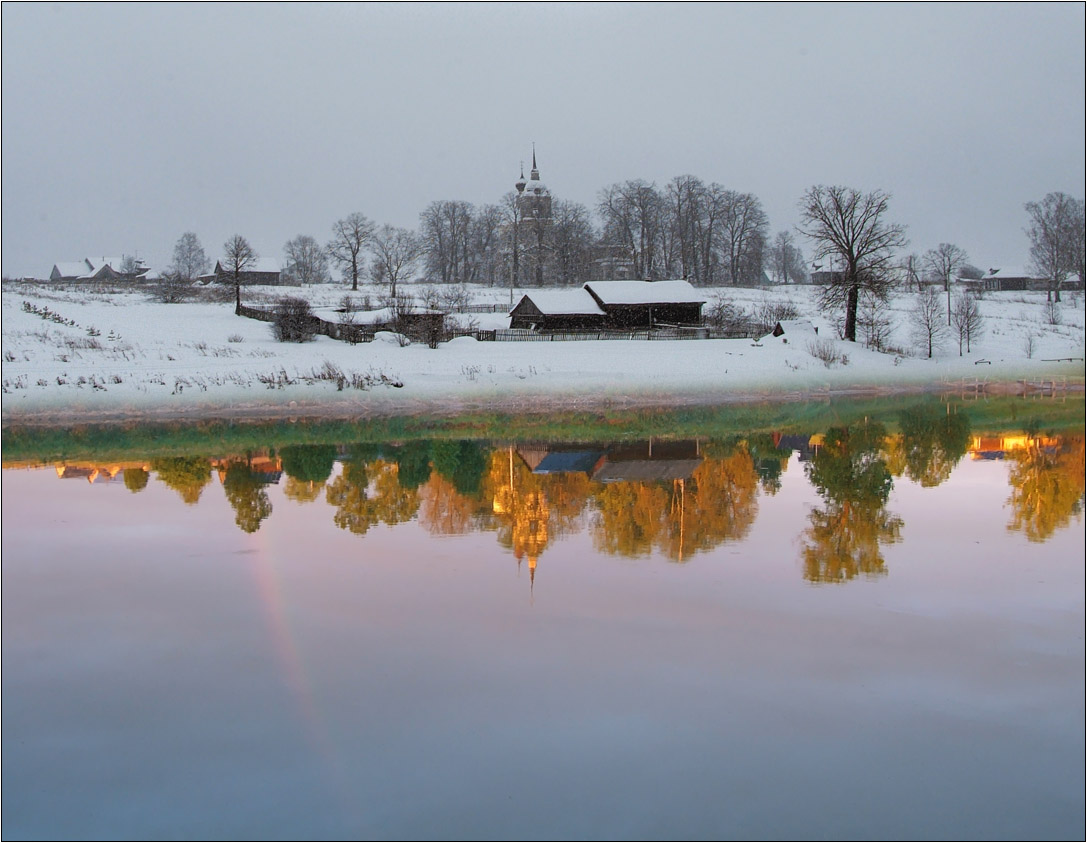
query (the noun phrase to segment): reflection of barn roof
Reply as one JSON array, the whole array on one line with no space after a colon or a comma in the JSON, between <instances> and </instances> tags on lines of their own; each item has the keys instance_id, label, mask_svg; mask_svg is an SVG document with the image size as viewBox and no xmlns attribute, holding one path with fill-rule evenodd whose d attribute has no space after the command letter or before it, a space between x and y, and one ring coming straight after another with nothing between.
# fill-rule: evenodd
<instances>
[{"instance_id":1,"label":"reflection of barn roof","mask_svg":"<svg viewBox=\"0 0 1087 843\"><path fill-rule=\"evenodd\" d=\"M599 482L628 482L689 479L702 461L697 442L688 440L663 442L653 441L613 446L593 474L592 479Z\"/></svg>"},{"instance_id":2,"label":"reflection of barn roof","mask_svg":"<svg viewBox=\"0 0 1087 843\"><path fill-rule=\"evenodd\" d=\"M614 281L596 281L585 283L584 288L592 293L602 303L608 305L688 304L704 304L707 297L700 293L688 282L684 280L641 281L633 280L616 280Z\"/></svg>"},{"instance_id":3,"label":"reflection of barn roof","mask_svg":"<svg viewBox=\"0 0 1087 843\"><path fill-rule=\"evenodd\" d=\"M537 474L567 473L574 472L591 473L602 456L602 451L553 451L548 453L536 466L532 471Z\"/></svg>"},{"instance_id":4,"label":"reflection of barn roof","mask_svg":"<svg viewBox=\"0 0 1087 843\"><path fill-rule=\"evenodd\" d=\"M592 479L598 482L629 482L667 480L681 480L690 479L702 461L700 458L688 460L667 460L661 459L614 462L609 459L592 475Z\"/></svg>"}]
</instances>

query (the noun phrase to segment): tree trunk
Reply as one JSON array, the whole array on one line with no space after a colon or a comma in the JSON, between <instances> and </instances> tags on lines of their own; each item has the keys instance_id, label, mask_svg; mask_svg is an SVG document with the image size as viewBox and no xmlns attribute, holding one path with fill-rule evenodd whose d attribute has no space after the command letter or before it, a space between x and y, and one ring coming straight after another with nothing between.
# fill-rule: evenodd
<instances>
[{"instance_id":1,"label":"tree trunk","mask_svg":"<svg viewBox=\"0 0 1087 843\"><path fill-rule=\"evenodd\" d=\"M236 309L235 311L236 315L240 315L241 308L240 297L240 280L239 276L237 272L235 272L235 280L236 302Z\"/></svg>"},{"instance_id":2,"label":"tree trunk","mask_svg":"<svg viewBox=\"0 0 1087 843\"><path fill-rule=\"evenodd\" d=\"M857 313L859 298L859 287L855 284L850 287L847 297L846 318L844 332L844 339L852 342L856 342L856 331Z\"/></svg>"},{"instance_id":3,"label":"tree trunk","mask_svg":"<svg viewBox=\"0 0 1087 843\"><path fill-rule=\"evenodd\" d=\"M357 258L354 254L352 257L352 291L358 291L358 275Z\"/></svg>"}]
</instances>

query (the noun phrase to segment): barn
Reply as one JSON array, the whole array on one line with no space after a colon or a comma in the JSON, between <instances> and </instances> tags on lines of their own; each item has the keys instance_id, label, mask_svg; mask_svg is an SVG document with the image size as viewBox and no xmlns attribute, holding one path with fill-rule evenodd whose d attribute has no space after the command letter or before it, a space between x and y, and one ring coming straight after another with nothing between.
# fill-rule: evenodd
<instances>
[{"instance_id":1,"label":"barn","mask_svg":"<svg viewBox=\"0 0 1087 843\"><path fill-rule=\"evenodd\" d=\"M557 330L600 329L604 324L605 312L590 293L585 288L564 290L538 290L524 295L518 303L510 312L510 327L542 331Z\"/></svg>"},{"instance_id":2,"label":"barn","mask_svg":"<svg viewBox=\"0 0 1087 843\"><path fill-rule=\"evenodd\" d=\"M281 281L281 272L277 261L265 259L258 259L245 269L239 273L239 283L245 285L278 285ZM229 265L226 261L218 260L212 273L208 276L201 276L200 280L210 280L226 284L234 284L233 274Z\"/></svg>"},{"instance_id":3,"label":"barn","mask_svg":"<svg viewBox=\"0 0 1087 843\"><path fill-rule=\"evenodd\" d=\"M590 281L583 286L605 314L604 327L619 329L664 327L669 326L698 326L702 324L702 308L707 298L685 280L639 281L634 280Z\"/></svg>"}]
</instances>

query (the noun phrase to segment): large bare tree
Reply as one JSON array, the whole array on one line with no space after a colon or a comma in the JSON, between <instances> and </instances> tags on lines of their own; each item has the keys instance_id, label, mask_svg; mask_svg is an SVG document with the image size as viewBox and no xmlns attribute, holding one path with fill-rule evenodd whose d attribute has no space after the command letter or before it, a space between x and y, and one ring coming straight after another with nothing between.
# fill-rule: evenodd
<instances>
[{"instance_id":1,"label":"large bare tree","mask_svg":"<svg viewBox=\"0 0 1087 843\"><path fill-rule=\"evenodd\" d=\"M823 288L820 304L825 309L845 308L844 338L855 343L858 301L862 290L880 298L885 298L893 284L892 262L895 250L906 244L905 227L885 220L891 194L878 190L865 193L849 187L820 185L809 188L800 201L801 225L798 230L814 242L813 259L830 258L839 265L830 282Z\"/></svg>"},{"instance_id":2,"label":"large bare tree","mask_svg":"<svg viewBox=\"0 0 1087 843\"><path fill-rule=\"evenodd\" d=\"M396 300L396 284L409 279L423 253L423 243L415 233L407 229L395 227L386 224L376 231L371 242L371 250L373 257L373 275L376 282L389 285L391 299Z\"/></svg>"},{"instance_id":3,"label":"large bare tree","mask_svg":"<svg viewBox=\"0 0 1087 843\"><path fill-rule=\"evenodd\" d=\"M629 254L636 277L646 279L657 277L657 260L662 234L664 203L655 186L642 180L633 180L611 185L600 191L597 210L603 221L606 239L621 244Z\"/></svg>"},{"instance_id":4,"label":"large bare tree","mask_svg":"<svg viewBox=\"0 0 1087 843\"><path fill-rule=\"evenodd\" d=\"M1047 282L1047 300L1060 301L1060 288L1067 275L1073 272L1082 273L1083 254L1084 202L1061 192L1048 193L1040 202L1027 202L1025 207L1029 217L1029 224L1026 230L1031 244L1030 254L1033 267Z\"/></svg>"},{"instance_id":5,"label":"large bare tree","mask_svg":"<svg viewBox=\"0 0 1087 843\"><path fill-rule=\"evenodd\" d=\"M775 235L770 245L770 265L776 278L783 284L795 283L802 283L806 278L806 272L802 252L796 244L791 232L787 230L781 230Z\"/></svg>"},{"instance_id":6,"label":"large bare tree","mask_svg":"<svg viewBox=\"0 0 1087 843\"><path fill-rule=\"evenodd\" d=\"M185 232L178 240L174 247L173 254L172 273L185 282L189 282L205 272L209 265L209 261L197 235L193 232Z\"/></svg>"},{"instance_id":7,"label":"large bare tree","mask_svg":"<svg viewBox=\"0 0 1087 843\"><path fill-rule=\"evenodd\" d=\"M722 256L728 270L730 284L737 285L751 285L761 283L763 258L768 232L769 223L760 201L754 194L727 190L723 196L725 203L720 233Z\"/></svg>"},{"instance_id":8,"label":"large bare tree","mask_svg":"<svg viewBox=\"0 0 1087 843\"><path fill-rule=\"evenodd\" d=\"M923 259L932 277L940 281L943 285L947 301L947 322L951 326L952 317L951 294L951 284L957 273L967 263L968 255L964 250L956 245L948 243L940 243L936 249L931 249L926 252Z\"/></svg>"},{"instance_id":9,"label":"large bare tree","mask_svg":"<svg viewBox=\"0 0 1087 843\"><path fill-rule=\"evenodd\" d=\"M240 300L240 281L242 273L255 266L259 256L246 239L239 234L235 234L224 243L224 266L233 279L236 296L236 314L240 314L241 305Z\"/></svg>"},{"instance_id":10,"label":"large bare tree","mask_svg":"<svg viewBox=\"0 0 1087 843\"><path fill-rule=\"evenodd\" d=\"M300 285L323 283L328 280L328 254L312 236L300 235L284 244L284 273L292 283Z\"/></svg>"},{"instance_id":11,"label":"large bare tree","mask_svg":"<svg viewBox=\"0 0 1087 843\"><path fill-rule=\"evenodd\" d=\"M352 285L352 291L357 291L359 277L365 258L361 256L364 249L369 243L374 231L374 224L362 213L354 212L336 222L333 227L333 236L327 246L329 257L339 267L345 278L350 278Z\"/></svg>"}]
</instances>

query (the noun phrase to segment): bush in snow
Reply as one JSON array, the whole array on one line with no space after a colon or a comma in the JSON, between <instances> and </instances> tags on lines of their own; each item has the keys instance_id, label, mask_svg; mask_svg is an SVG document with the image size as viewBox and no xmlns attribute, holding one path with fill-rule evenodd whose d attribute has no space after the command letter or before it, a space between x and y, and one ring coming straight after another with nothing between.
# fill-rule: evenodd
<instances>
[{"instance_id":1,"label":"bush in snow","mask_svg":"<svg viewBox=\"0 0 1087 843\"><path fill-rule=\"evenodd\" d=\"M838 365L847 365L849 361L848 356L839 352L836 343L828 339L811 340L807 345L808 352L814 357L822 362L828 368Z\"/></svg>"},{"instance_id":2,"label":"bush in snow","mask_svg":"<svg viewBox=\"0 0 1087 843\"><path fill-rule=\"evenodd\" d=\"M275 318L273 324L273 332L276 339L282 342L307 342L313 340L317 331L318 321L315 317L309 304L306 300L295 297L286 297L279 300L275 307Z\"/></svg>"}]
</instances>

